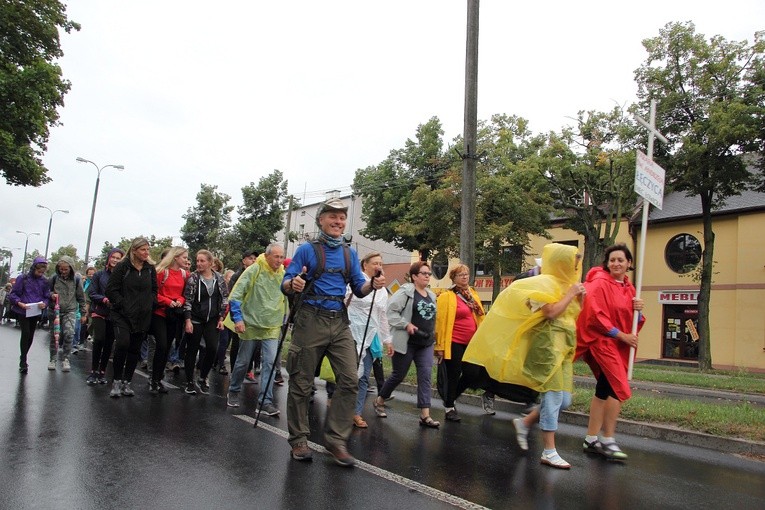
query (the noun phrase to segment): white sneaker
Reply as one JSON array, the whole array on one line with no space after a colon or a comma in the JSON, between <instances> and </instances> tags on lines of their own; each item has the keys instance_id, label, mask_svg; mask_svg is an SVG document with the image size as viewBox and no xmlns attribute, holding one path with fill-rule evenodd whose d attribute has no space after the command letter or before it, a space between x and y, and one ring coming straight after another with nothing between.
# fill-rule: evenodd
<instances>
[{"instance_id":1,"label":"white sneaker","mask_svg":"<svg viewBox=\"0 0 765 510\"><path fill-rule=\"evenodd\" d=\"M117 380L113 380L112 388L110 392L110 397L113 398L119 398L121 395L121 381Z\"/></svg>"},{"instance_id":2,"label":"white sneaker","mask_svg":"<svg viewBox=\"0 0 765 510\"><path fill-rule=\"evenodd\" d=\"M55 359L51 359L49 362L48 366L48 370L54 371L56 368L57 363Z\"/></svg>"},{"instance_id":3,"label":"white sneaker","mask_svg":"<svg viewBox=\"0 0 765 510\"><path fill-rule=\"evenodd\" d=\"M522 450L527 451L528 449L528 429L523 422L522 418L513 419L513 424L516 431L516 438L519 446Z\"/></svg>"},{"instance_id":4,"label":"white sneaker","mask_svg":"<svg viewBox=\"0 0 765 510\"><path fill-rule=\"evenodd\" d=\"M65 358L62 363L62 371L64 372L68 372L71 370L71 366L69 361L68 358Z\"/></svg>"}]
</instances>

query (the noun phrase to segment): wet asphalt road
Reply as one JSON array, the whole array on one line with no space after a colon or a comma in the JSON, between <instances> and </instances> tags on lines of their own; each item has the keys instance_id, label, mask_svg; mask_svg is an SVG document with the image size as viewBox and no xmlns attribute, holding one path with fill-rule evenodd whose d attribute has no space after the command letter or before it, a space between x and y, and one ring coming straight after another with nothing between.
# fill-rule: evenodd
<instances>
[{"instance_id":1,"label":"wet asphalt road","mask_svg":"<svg viewBox=\"0 0 765 510\"><path fill-rule=\"evenodd\" d=\"M371 428L354 431L348 447L361 463L353 469L338 467L322 451L321 425L327 406L322 382L312 409L314 460L311 464L291 461L286 436L286 387L277 390L277 403L283 414L278 418L261 416L261 426L253 429L257 385L247 384L242 395L247 402L237 410L225 407L226 377L213 374L211 395L187 396L178 388L166 395L150 396L144 375L138 371L132 384L137 394L134 398L109 399L109 385L89 387L85 384L90 351L72 357L72 372L47 371L47 331L38 331L29 357L30 373L23 377L17 371L19 330L4 325L0 327L0 381L0 429L3 443L0 458L0 509L236 508L333 509L356 508L547 508L632 509L661 508L765 508L765 464L717 452L622 435L619 442L630 455L629 464L615 464L581 453L582 428L563 424L557 435L559 453L574 466L567 472L540 465L541 439L532 432L530 452L524 454L515 443L510 414L483 415L478 408L460 406L463 418L460 424L443 423L440 430L418 428L413 397L398 390L389 405L388 419L375 419L369 398L365 414ZM444 419L439 400L434 402L434 418ZM185 377L171 375L168 381L180 387Z\"/></svg>"}]
</instances>

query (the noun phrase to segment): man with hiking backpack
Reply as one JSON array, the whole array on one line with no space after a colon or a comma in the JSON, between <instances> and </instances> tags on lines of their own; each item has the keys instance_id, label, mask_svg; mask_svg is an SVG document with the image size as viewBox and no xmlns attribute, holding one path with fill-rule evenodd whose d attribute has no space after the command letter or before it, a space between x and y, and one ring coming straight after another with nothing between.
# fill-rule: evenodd
<instances>
[{"instance_id":1,"label":"man with hiking backpack","mask_svg":"<svg viewBox=\"0 0 765 510\"><path fill-rule=\"evenodd\" d=\"M337 386L332 405L328 408L325 429L325 446L338 465L351 467L356 461L347 451L347 440L351 432L358 384L357 375L358 357L344 304L345 294L348 284L356 296L360 298L385 285L384 275L367 282L362 273L357 254L344 241L343 236L347 219L347 206L337 197L320 204L315 218L321 232L316 240L299 246L285 274L281 288L287 296L297 294L292 340L287 354L287 371L290 376L287 405L288 432L292 458L299 461L312 460L312 453L307 444L310 431L308 411L315 371L323 356L327 357L335 374Z\"/></svg>"}]
</instances>

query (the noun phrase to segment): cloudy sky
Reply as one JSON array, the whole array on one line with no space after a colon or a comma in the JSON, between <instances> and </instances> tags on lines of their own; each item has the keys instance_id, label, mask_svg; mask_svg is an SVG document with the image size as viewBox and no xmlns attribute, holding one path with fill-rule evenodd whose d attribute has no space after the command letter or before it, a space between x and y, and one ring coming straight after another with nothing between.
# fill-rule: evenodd
<instances>
[{"instance_id":1,"label":"cloudy sky","mask_svg":"<svg viewBox=\"0 0 765 510\"><path fill-rule=\"evenodd\" d=\"M211 3L193 0L132 1L78 0L69 2L68 16L82 25L82 31L63 35L63 73L73 84L60 115L63 125L53 128L45 160L52 182L37 189L2 186L0 247L24 248L24 236L14 231L41 232L29 240L29 250L44 250L50 214L36 205L71 211L54 215L50 252L71 242L83 257L97 172L95 166L74 161L79 155L99 165L124 164L122 173L110 167L102 172L90 255L99 253L103 242L143 234L178 237L186 209L193 205L201 183L217 184L239 206L242 187L277 169L285 173L290 191L307 203L317 202L330 189L348 190L357 169L376 164L414 135L416 127L436 115L442 120L447 141L461 133L463 120L466 5L464 0L293 1L261 2L238 0ZM646 57L641 43L670 21L693 21L699 33L752 42L755 31L765 29L765 3L760 0L699 1L536 1L483 0L480 7L478 116L484 120L496 113L517 114L529 119L534 133L561 129L580 109L608 109L635 101L634 71Z\"/></svg>"}]
</instances>

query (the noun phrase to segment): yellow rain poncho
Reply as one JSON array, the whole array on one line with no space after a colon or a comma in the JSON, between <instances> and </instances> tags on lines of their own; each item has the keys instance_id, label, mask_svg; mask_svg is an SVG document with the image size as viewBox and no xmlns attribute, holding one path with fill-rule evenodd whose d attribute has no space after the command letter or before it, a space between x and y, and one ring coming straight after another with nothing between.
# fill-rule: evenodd
<instances>
[{"instance_id":1,"label":"yellow rain poncho","mask_svg":"<svg viewBox=\"0 0 765 510\"><path fill-rule=\"evenodd\" d=\"M565 390L571 392L573 388L573 375L572 366L576 345L575 325L580 309L579 300L573 300L561 315L552 320L546 320L541 309L532 312L531 302L546 304L556 303L561 300L572 285L580 281L581 271L575 247L553 243L544 247L542 257L542 274L514 282L500 294L469 344L463 357L463 361L485 367L490 377L498 382L517 384L540 392Z\"/></svg>"}]
</instances>

